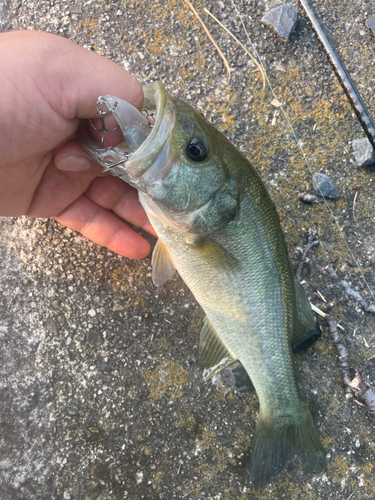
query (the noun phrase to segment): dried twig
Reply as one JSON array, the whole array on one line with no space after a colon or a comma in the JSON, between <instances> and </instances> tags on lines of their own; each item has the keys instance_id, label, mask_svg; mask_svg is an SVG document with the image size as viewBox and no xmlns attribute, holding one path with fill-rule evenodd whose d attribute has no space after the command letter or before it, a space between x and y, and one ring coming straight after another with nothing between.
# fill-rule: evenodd
<instances>
[{"instance_id":1,"label":"dried twig","mask_svg":"<svg viewBox=\"0 0 375 500\"><path fill-rule=\"evenodd\" d=\"M359 370L356 370L356 374L354 379L348 383L349 386L352 390L354 394L364 406L374 413L375 413L375 393L371 386L364 381L362 374Z\"/></svg>"},{"instance_id":2,"label":"dried twig","mask_svg":"<svg viewBox=\"0 0 375 500\"><path fill-rule=\"evenodd\" d=\"M324 312L312 303L310 301L310 306L313 311L320 316L324 318L326 318L326 312ZM338 323L337 322L337 327L339 328L343 331L345 331L344 327Z\"/></svg>"},{"instance_id":3,"label":"dried twig","mask_svg":"<svg viewBox=\"0 0 375 500\"><path fill-rule=\"evenodd\" d=\"M349 385L350 381L350 375L349 371L350 369L348 361L348 354L347 350L343 344L337 330L337 324L330 313L326 315L326 320L328 324L329 333L331 340L335 345L337 350L338 356L338 366L340 370L342 378L343 383L345 388L346 397L348 398L352 397L352 391Z\"/></svg>"},{"instance_id":4,"label":"dried twig","mask_svg":"<svg viewBox=\"0 0 375 500\"><path fill-rule=\"evenodd\" d=\"M191 10L202 26L209 39L216 49L223 61L228 74L228 84L230 80L231 72L230 67L224 55L214 40L208 29L193 6L192 5L189 0L185 0Z\"/></svg>"},{"instance_id":5,"label":"dried twig","mask_svg":"<svg viewBox=\"0 0 375 500\"><path fill-rule=\"evenodd\" d=\"M361 372L357 369L355 378L351 381L350 372L350 368L348 360L348 352L342 341L337 329L338 325L334 319L332 314L326 314L325 317L328 325L329 335L336 348L338 356L338 365L344 387L346 398L352 398L354 393L358 400L355 400L356 403L367 408L375 414L375 392L363 379ZM357 300L361 304L365 311L371 312L375 312L375 306L369 304L361 297L359 293L352 290L347 283L339 278L331 266L325 267L331 277L344 287L346 292ZM308 242L304 250L301 249L301 261L297 269L296 278L300 283L301 275L303 266L306 260L306 256L311 247L319 243L315 238L317 233L309 228L308 237ZM313 309L320 314L323 312L311 305Z\"/></svg>"},{"instance_id":6,"label":"dried twig","mask_svg":"<svg viewBox=\"0 0 375 500\"><path fill-rule=\"evenodd\" d=\"M305 250L300 249L301 255L301 260L297 268L296 273L296 279L298 283L300 283L302 278L302 270L304 266L307 261L307 254L310 249L314 246L318 245L319 241L316 239L317 231L314 231L310 229L308 231L308 240L307 244L304 249Z\"/></svg>"},{"instance_id":7,"label":"dried twig","mask_svg":"<svg viewBox=\"0 0 375 500\"><path fill-rule=\"evenodd\" d=\"M359 370L356 370L356 374L353 380L350 380L349 368L350 369L347 359L348 354L346 349L341 340L336 327L336 323L333 319L332 315L327 315L326 318L328 324L330 337L337 349L338 355L338 365L341 372L343 382L345 387L346 397L352 397L353 393L357 399L355 402L359 405L367 408L373 413L375 413L375 391L364 380L362 374ZM332 278L336 280L339 284L345 288L346 293L355 298L361 305L366 312L375 312L375 305L370 305L363 299L359 293L351 289L349 285L344 280L340 280L333 268L329 266L327 266L326 270Z\"/></svg>"},{"instance_id":8,"label":"dried twig","mask_svg":"<svg viewBox=\"0 0 375 500\"><path fill-rule=\"evenodd\" d=\"M259 63L254 57L245 47L233 34L233 33L226 28L207 8L204 8L204 11L208 14L226 31L241 47L245 52L253 61L261 73L263 81L263 89L265 89L266 83L264 71L262 67ZM184 0L187 1L189 0Z\"/></svg>"},{"instance_id":9,"label":"dried twig","mask_svg":"<svg viewBox=\"0 0 375 500\"><path fill-rule=\"evenodd\" d=\"M346 293L352 297L361 305L365 312L370 312L375 313L375 304L370 304L364 299L362 297L358 292L352 289L346 281L340 279L337 274L331 266L326 266L325 269L327 271L331 278L338 282L338 284L344 288Z\"/></svg>"},{"instance_id":10,"label":"dried twig","mask_svg":"<svg viewBox=\"0 0 375 500\"><path fill-rule=\"evenodd\" d=\"M354 197L352 209L353 213L353 217L354 221L356 221L355 214L355 206L358 193L358 186L355 186L353 189L354 192L355 190L355 195Z\"/></svg>"}]
</instances>

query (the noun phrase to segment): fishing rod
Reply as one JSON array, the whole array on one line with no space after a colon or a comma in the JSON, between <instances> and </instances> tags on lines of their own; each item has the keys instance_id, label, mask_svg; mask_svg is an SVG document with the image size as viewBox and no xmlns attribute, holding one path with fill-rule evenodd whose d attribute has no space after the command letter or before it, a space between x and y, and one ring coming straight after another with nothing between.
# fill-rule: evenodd
<instances>
[{"instance_id":1,"label":"fishing rod","mask_svg":"<svg viewBox=\"0 0 375 500\"><path fill-rule=\"evenodd\" d=\"M362 278L373 300L375 301L375 295L372 290L364 275L360 265L352 252L344 235L343 231L334 215L332 210L325 197L323 195L323 200L326 207L332 218L346 248L353 261L357 267ZM236 5L234 0L231 0L233 6L241 22L242 26L247 38L248 42L255 54L263 71L267 84L274 98L277 99L274 89L268 77L261 59L258 52L247 31L242 15ZM281 104L280 110L282 114L298 148L310 173L311 177L314 175L308 158L303 149L286 112ZM316 16L314 20L315 24L321 26L320 22ZM355 91L361 102L363 102L357 90ZM371 118L367 110L363 104L371 121L372 122ZM305 0L299 0L302 2L307 3ZM334 50L331 43L330 45L333 51ZM343 62L340 66L344 67ZM311 6L309 5L310 9L312 10ZM348 74L348 78L351 80ZM353 86L355 88L354 83Z\"/></svg>"},{"instance_id":2,"label":"fishing rod","mask_svg":"<svg viewBox=\"0 0 375 500\"><path fill-rule=\"evenodd\" d=\"M309 19L316 34L323 46L330 62L339 81L365 133L373 148L375 149L375 124L355 85L348 72L343 62L331 42L319 18L311 4L308 0L299 0L303 8Z\"/></svg>"}]
</instances>

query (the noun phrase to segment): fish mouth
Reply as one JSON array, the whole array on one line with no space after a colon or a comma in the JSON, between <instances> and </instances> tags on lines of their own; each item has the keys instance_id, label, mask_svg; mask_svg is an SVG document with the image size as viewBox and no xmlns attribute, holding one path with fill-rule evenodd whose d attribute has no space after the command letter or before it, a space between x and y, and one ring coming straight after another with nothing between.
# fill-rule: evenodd
<instances>
[{"instance_id":1,"label":"fish mouth","mask_svg":"<svg viewBox=\"0 0 375 500\"><path fill-rule=\"evenodd\" d=\"M155 120L150 133L144 141L133 153L129 158L124 167L129 175L135 180L141 177L154 165L171 133L174 126L175 120L174 113L167 93L162 83L157 81L150 84L143 86L144 100L142 108L142 112L147 118L151 117Z\"/></svg>"},{"instance_id":2,"label":"fish mouth","mask_svg":"<svg viewBox=\"0 0 375 500\"><path fill-rule=\"evenodd\" d=\"M105 106L105 111L102 116L108 113L112 113L123 136L124 141L113 147L104 147L90 136L88 124L83 122L77 133L77 138L89 154L103 167L104 171L108 171L113 175L121 178L141 190L141 177L154 164L171 132L175 123L173 109L168 96L162 83L158 81L143 86L144 100L141 112L125 101L110 95L98 98L97 108L99 112L98 106ZM107 130L103 119L101 131L109 132L112 130Z\"/></svg>"}]
</instances>

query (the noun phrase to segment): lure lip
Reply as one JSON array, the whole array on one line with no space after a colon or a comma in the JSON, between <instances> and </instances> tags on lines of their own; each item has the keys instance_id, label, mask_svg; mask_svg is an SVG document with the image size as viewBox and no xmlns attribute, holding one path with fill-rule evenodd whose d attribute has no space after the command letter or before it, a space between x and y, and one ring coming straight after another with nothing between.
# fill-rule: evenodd
<instances>
[{"instance_id":1,"label":"lure lip","mask_svg":"<svg viewBox=\"0 0 375 500\"><path fill-rule=\"evenodd\" d=\"M174 124L173 111L166 112L168 97L163 84L159 81L157 81L143 86L144 98L142 109L149 110L151 109L156 111L156 119L151 131L142 144L135 151L130 152L125 140L116 146L105 148L93 139L88 130L87 122L82 122L81 126L77 129L76 137L83 147L103 168L104 172L109 171L112 175L117 176L130 183L136 185L138 180L152 165L161 151L172 130ZM118 115L114 113L113 115L121 131L123 126ZM123 100L108 95L108 99L115 99L120 102ZM137 185L138 189L142 187Z\"/></svg>"}]
</instances>

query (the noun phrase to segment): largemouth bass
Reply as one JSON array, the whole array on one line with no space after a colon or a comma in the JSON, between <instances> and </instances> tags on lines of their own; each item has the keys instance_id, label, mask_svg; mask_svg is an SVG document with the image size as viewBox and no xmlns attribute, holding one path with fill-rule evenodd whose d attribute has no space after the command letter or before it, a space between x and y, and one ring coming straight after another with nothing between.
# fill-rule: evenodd
<instances>
[{"instance_id":1,"label":"largemouth bass","mask_svg":"<svg viewBox=\"0 0 375 500\"><path fill-rule=\"evenodd\" d=\"M92 143L87 135L80 137L86 149L105 166L109 157L117 164L106 168L139 190L139 199L159 237L152 258L154 284L161 285L177 270L207 315L200 338L200 359L207 379L237 360L243 365L256 390L261 405L253 443L251 479L255 486L264 485L282 466L291 466L298 455L306 471L320 470L324 465L325 458L309 409L300 396L293 366L291 343L301 342L305 334L314 330L315 322L302 288L295 283L277 212L260 177L248 161L214 126L187 104L168 95L160 81L144 87L144 107L155 119L152 130L148 126L149 119L141 115L137 118L129 114L128 104L111 96L105 96L106 104L117 120L127 143L110 152ZM124 150L129 158L124 162Z\"/></svg>"}]
</instances>

